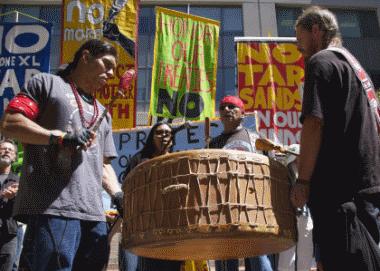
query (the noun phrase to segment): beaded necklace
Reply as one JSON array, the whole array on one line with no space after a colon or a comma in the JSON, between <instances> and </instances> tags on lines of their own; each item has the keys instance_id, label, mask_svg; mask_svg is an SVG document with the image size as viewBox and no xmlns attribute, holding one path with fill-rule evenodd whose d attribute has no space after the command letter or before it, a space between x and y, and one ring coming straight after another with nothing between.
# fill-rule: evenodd
<instances>
[{"instance_id":1,"label":"beaded necklace","mask_svg":"<svg viewBox=\"0 0 380 271\"><path fill-rule=\"evenodd\" d=\"M95 97L93 100L94 113L91 120L89 121L85 118L82 104L78 91L74 83L70 81L70 85L72 89L79 111L81 122L83 127L87 129L91 128L97 120L99 113L99 112Z\"/></svg>"}]
</instances>

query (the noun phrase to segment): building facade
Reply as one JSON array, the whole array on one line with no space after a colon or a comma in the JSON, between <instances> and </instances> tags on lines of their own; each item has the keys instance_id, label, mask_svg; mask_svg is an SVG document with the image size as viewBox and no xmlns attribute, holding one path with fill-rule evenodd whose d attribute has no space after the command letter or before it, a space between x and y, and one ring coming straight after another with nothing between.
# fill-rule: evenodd
<instances>
[{"instance_id":1,"label":"building facade","mask_svg":"<svg viewBox=\"0 0 380 271\"><path fill-rule=\"evenodd\" d=\"M380 0L243 0L225 0L171 1L141 0L139 24L138 84L137 101L137 109L138 113L137 124L142 125L146 124L146 112L149 107L151 72L152 68L155 25L154 6L162 6L184 12L217 20L221 22L219 45L218 74L217 81L217 102L223 95L235 93L235 62L234 37L238 36L255 37L295 37L294 22L303 9L310 5L320 5L328 8L335 12L339 22L345 46L354 53L370 74L377 89L380 89ZM56 70L60 64L60 54L62 11L62 0L0 0L0 14L15 10L53 23L51 58L51 69ZM31 22L31 18L20 15L16 19L13 14L5 16L0 16L0 22L9 22L17 20L21 22Z\"/></svg>"}]
</instances>

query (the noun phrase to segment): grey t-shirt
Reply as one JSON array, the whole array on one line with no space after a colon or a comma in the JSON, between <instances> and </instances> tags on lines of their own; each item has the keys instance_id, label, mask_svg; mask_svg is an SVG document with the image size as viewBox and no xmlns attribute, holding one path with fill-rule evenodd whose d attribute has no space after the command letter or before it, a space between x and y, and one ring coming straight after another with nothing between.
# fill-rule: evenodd
<instances>
[{"instance_id":1,"label":"grey t-shirt","mask_svg":"<svg viewBox=\"0 0 380 271\"><path fill-rule=\"evenodd\" d=\"M57 146L26 144L24 151L24 160L19 189L14 208L14 215L21 221L25 220L26 215L41 214L46 214L91 221L105 221L104 210L102 204L102 185L103 163L104 157L113 158L117 156L112 136L111 118L109 114L102 122L96 134L96 140L88 150L71 151ZM40 73L33 77L21 91L38 103L39 113L36 122L43 127L50 130L56 129L72 133L80 131L82 127L78 106L70 85L58 76L44 73ZM90 121L94 113L94 107L87 103L81 98L85 118ZM104 108L98 101L99 117Z\"/></svg>"},{"instance_id":2,"label":"grey t-shirt","mask_svg":"<svg viewBox=\"0 0 380 271\"><path fill-rule=\"evenodd\" d=\"M223 133L216 137L212 139L209 145L210 148L214 148L231 149L251 152L260 153L256 150L255 143L256 139L259 138L257 134L249 131L245 128L241 128L227 134Z\"/></svg>"}]
</instances>

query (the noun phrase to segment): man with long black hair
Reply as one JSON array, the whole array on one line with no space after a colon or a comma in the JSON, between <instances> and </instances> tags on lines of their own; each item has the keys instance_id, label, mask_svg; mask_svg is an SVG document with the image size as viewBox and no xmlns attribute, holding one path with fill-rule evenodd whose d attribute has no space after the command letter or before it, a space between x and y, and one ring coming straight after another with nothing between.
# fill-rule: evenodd
<instances>
[{"instance_id":1,"label":"man with long black hair","mask_svg":"<svg viewBox=\"0 0 380 271\"><path fill-rule=\"evenodd\" d=\"M1 132L6 136L14 138L24 144L24 163L21 175L20 186L14 207L15 218L28 224L20 264L32 271L43 270L102 270L107 262L109 249L107 239L107 230L101 194L103 188L113 197L121 192L116 176L110 162L117 155L112 136L111 115L104 118L96 132L92 129L105 108L96 100L95 95L115 73L117 55L115 48L108 43L98 40L88 40L76 51L73 61L57 75L42 73L35 75L9 104L1 123Z\"/></svg>"}]
</instances>

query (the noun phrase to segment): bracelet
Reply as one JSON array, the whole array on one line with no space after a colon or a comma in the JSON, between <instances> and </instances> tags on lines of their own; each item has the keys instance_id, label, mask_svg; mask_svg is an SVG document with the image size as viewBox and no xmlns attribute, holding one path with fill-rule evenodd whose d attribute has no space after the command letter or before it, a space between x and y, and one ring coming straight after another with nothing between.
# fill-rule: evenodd
<instances>
[{"instance_id":1,"label":"bracelet","mask_svg":"<svg viewBox=\"0 0 380 271\"><path fill-rule=\"evenodd\" d=\"M297 184L308 186L310 185L310 181L309 180L301 179L297 178L296 183Z\"/></svg>"}]
</instances>

